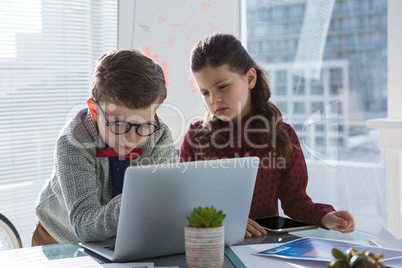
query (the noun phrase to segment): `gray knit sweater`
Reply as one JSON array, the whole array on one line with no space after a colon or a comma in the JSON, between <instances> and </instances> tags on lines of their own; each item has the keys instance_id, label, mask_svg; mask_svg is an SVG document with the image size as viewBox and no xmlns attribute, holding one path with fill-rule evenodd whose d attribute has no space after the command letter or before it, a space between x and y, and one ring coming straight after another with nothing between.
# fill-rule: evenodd
<instances>
[{"instance_id":1,"label":"gray knit sweater","mask_svg":"<svg viewBox=\"0 0 402 268\"><path fill-rule=\"evenodd\" d=\"M105 148L105 144L100 137L95 122L91 119L89 111L85 108L79 111L63 128L57 140L55 154L55 166L51 176L42 189L36 201L36 215L44 227L52 237L60 243L83 241L100 241L112 237L116 234L121 200L121 194L112 199L112 184L108 157L96 158L96 151ZM172 134L166 125L161 121L161 128L139 145L143 150L142 156L130 162L130 166L174 162L178 161L173 143Z\"/></svg>"}]
</instances>

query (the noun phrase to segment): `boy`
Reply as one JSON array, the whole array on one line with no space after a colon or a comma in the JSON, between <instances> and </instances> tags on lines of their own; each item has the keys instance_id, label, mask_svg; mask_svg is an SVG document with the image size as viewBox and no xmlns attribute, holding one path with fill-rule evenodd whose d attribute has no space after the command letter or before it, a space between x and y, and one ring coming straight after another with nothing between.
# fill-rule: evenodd
<instances>
[{"instance_id":1,"label":"boy","mask_svg":"<svg viewBox=\"0 0 402 268\"><path fill-rule=\"evenodd\" d=\"M36 204L36 214L38 218L32 239L32 246L79 241L99 241L107 239L116 234L120 208L124 171L130 165L154 164L176 162L177 158L170 129L158 118L155 111L165 99L167 94L163 72L160 66L137 50L132 49L113 51L100 57L96 63L91 92L91 98L87 99L88 108L82 109L65 126L58 137L55 154L55 165L53 173L40 192Z\"/></svg>"}]
</instances>

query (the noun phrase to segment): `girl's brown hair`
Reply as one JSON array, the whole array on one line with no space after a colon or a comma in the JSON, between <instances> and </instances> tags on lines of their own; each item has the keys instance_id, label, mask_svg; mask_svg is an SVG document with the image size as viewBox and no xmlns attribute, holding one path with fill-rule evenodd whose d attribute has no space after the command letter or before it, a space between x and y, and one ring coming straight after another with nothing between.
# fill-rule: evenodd
<instances>
[{"instance_id":1,"label":"girl's brown hair","mask_svg":"<svg viewBox=\"0 0 402 268\"><path fill-rule=\"evenodd\" d=\"M200 41L192 50L190 63L192 74L200 71L205 67L219 67L223 65L227 65L230 71L237 73L244 76L250 68L255 68L257 75L257 79L255 87L251 91L252 107L256 115L260 115L264 117L271 123L271 130L262 132L258 135L258 144L268 144L269 147L280 156L288 160L292 149L292 145L288 133L283 127L282 114L278 107L269 100L271 96L271 92L267 81L268 77L267 73L262 67L258 65L244 48L239 40L232 35L228 34L216 33ZM197 139L204 151L212 150L212 136L221 126L222 122L208 112L208 119L197 134ZM260 120L256 120L255 125L260 129L267 128L266 123ZM215 142L222 142L222 136L214 135Z\"/></svg>"},{"instance_id":2,"label":"girl's brown hair","mask_svg":"<svg viewBox=\"0 0 402 268\"><path fill-rule=\"evenodd\" d=\"M165 80L162 68L151 59L138 50L132 49L123 49L110 52L102 56L97 60L92 83L91 95L97 102L104 101L134 109L146 108L153 104L161 104L167 96L167 92L165 84Z\"/></svg>"}]
</instances>

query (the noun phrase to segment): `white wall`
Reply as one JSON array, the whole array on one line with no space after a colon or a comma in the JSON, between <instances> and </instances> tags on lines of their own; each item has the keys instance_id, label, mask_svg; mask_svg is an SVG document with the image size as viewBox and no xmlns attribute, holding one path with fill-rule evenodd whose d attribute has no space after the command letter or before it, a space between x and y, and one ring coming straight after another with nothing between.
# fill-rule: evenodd
<instances>
[{"instance_id":1,"label":"white wall","mask_svg":"<svg viewBox=\"0 0 402 268\"><path fill-rule=\"evenodd\" d=\"M402 33L401 28L402 22L402 18L401 14L402 10L402 1L398 0L388 0L388 117L402 117L402 88L402 77L401 73L402 67Z\"/></svg>"}]
</instances>

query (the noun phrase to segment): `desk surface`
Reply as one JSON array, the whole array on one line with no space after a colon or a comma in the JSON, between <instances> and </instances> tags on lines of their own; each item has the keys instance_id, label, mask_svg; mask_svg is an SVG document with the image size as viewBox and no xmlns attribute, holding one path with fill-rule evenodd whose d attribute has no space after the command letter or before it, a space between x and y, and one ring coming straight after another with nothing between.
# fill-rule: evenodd
<instances>
[{"instance_id":1,"label":"desk surface","mask_svg":"<svg viewBox=\"0 0 402 268\"><path fill-rule=\"evenodd\" d=\"M0 258L3 268L4 260L6 260L7 266L16 267L12 262L23 259L28 260L33 263L42 261L69 258L73 258L85 256L91 256L99 262L109 263L109 261L87 250L85 250L76 243L71 243L67 244L60 244L38 247L25 248L12 250L0 251ZM374 236L374 235L357 231L350 234L345 234L321 229L316 230L297 232L278 234L270 233L266 236L250 238L245 238L242 244L276 243L280 243L290 241L302 237L317 237L334 239L351 240L359 241L368 239ZM170 256L141 260L141 262L153 262L155 266L173 266L186 267L185 256L184 254L179 254ZM245 267L228 246L225 250L225 256L224 267Z\"/></svg>"}]
</instances>

